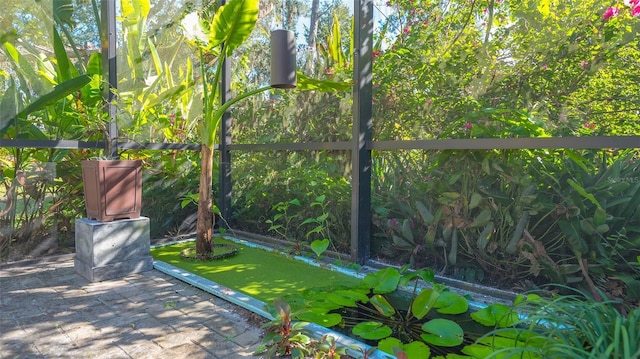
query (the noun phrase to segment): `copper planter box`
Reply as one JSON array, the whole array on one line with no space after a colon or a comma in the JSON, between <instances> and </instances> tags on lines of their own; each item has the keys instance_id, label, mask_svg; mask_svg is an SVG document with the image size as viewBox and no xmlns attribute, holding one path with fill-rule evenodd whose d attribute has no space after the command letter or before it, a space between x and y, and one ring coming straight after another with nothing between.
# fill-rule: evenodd
<instances>
[{"instance_id":1,"label":"copper planter box","mask_svg":"<svg viewBox=\"0 0 640 359\"><path fill-rule=\"evenodd\" d=\"M81 161L87 217L103 222L108 222L118 219L134 219L140 217L141 210L142 182L141 160L86 160Z\"/></svg>"}]
</instances>

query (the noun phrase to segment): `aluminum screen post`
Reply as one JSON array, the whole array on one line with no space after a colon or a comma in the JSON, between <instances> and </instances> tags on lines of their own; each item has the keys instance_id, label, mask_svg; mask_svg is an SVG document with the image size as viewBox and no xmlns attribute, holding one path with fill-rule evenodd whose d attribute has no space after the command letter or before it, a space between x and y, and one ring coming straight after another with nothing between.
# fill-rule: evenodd
<instances>
[{"instance_id":1,"label":"aluminum screen post","mask_svg":"<svg viewBox=\"0 0 640 359\"><path fill-rule=\"evenodd\" d=\"M107 134L105 140L105 155L115 158L119 157L117 145L118 131L116 116L117 107L115 106L117 84L118 80L117 75L117 58L116 53L117 47L116 12L116 4L115 0L103 0L101 3L101 13L100 30L102 61L102 73L103 79L107 79L108 86L104 86L103 93L104 108L108 115L109 123ZM110 153L106 153L110 150Z\"/></svg>"},{"instance_id":2,"label":"aluminum screen post","mask_svg":"<svg viewBox=\"0 0 640 359\"><path fill-rule=\"evenodd\" d=\"M373 35L373 0L354 0L354 74L353 105L352 148L351 152L353 169L352 174L351 215L351 253L352 261L363 265L370 257L371 212L371 150L369 145L372 138L372 57Z\"/></svg>"}]
</instances>

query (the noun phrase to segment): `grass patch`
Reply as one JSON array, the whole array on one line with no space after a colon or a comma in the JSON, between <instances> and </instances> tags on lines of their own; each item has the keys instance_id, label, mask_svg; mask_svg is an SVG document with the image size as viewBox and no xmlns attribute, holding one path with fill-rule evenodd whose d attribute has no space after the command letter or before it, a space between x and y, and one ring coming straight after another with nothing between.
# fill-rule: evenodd
<instances>
[{"instance_id":1,"label":"grass patch","mask_svg":"<svg viewBox=\"0 0 640 359\"><path fill-rule=\"evenodd\" d=\"M268 303L272 303L274 299L297 293L313 288L325 288L329 290L346 286L350 287L358 284L360 280L351 276L324 268L319 268L291 258L279 253L237 244L238 252L235 256L217 261L199 262L189 261L180 257L181 250L194 246L194 241L166 246L151 248L151 254L154 258L243 293ZM223 239L216 239L216 243L221 244L234 243Z\"/></svg>"}]
</instances>

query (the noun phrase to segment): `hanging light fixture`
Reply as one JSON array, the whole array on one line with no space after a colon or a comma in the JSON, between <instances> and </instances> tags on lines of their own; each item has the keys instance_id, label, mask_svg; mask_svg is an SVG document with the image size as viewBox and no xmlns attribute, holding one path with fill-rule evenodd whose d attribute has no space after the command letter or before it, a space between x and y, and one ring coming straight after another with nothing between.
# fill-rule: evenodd
<instances>
[{"instance_id":1,"label":"hanging light fixture","mask_svg":"<svg viewBox=\"0 0 640 359\"><path fill-rule=\"evenodd\" d=\"M271 32L271 86L274 88L295 88L297 84L296 69L296 41L294 32L289 30L275 30Z\"/></svg>"}]
</instances>

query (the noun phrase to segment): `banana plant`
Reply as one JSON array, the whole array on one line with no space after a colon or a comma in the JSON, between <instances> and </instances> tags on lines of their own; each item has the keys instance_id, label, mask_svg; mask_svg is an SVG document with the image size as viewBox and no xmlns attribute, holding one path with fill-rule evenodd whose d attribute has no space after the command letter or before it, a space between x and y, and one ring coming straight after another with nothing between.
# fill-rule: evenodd
<instances>
[{"instance_id":1,"label":"banana plant","mask_svg":"<svg viewBox=\"0 0 640 359\"><path fill-rule=\"evenodd\" d=\"M253 94L265 91L270 87L263 88L240 96L220 106L218 90L222 79L222 70L225 59L229 56L244 42L248 39L254 28L258 18L259 6L259 0L232 0L218 8L211 20L205 19L201 20L197 14L189 15L183 20L182 25L192 45L197 48L200 57L203 94L203 113L200 126L201 156L201 170L199 187L196 250L198 256L204 258L211 256L213 252L212 236L214 223L212 183L213 177L213 149L217 131L223 114L234 103ZM205 54L217 56L215 69L212 76L206 69ZM202 28L201 23L208 25L208 29Z\"/></svg>"},{"instance_id":2,"label":"banana plant","mask_svg":"<svg viewBox=\"0 0 640 359\"><path fill-rule=\"evenodd\" d=\"M196 254L202 258L209 258L213 253L213 230L215 218L213 211L214 206L212 189L213 169L213 151L217 133L223 114L233 105L242 100L273 88L269 85L245 92L220 105L220 96L218 92L222 78L222 70L225 59L231 56L237 48L243 44L250 36L258 20L259 6L259 0L232 0L218 8L211 20L205 19L201 20L198 15L188 15L182 25L191 43L199 52L202 76L203 102L203 111L200 129L201 153L201 169L198 200L198 211L196 245ZM323 82L308 78L298 73L298 87L310 90L343 91L351 87L350 83L333 83ZM211 74L206 67L205 57L215 57L215 68ZM202 29L202 24L207 25L206 29Z\"/></svg>"}]
</instances>

